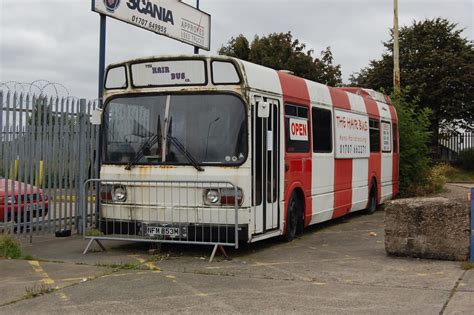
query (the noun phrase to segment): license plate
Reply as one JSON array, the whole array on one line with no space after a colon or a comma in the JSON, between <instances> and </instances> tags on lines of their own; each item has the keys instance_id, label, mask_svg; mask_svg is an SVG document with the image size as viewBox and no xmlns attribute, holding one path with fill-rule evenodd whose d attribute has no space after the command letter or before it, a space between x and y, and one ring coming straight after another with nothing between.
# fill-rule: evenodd
<instances>
[{"instance_id":1,"label":"license plate","mask_svg":"<svg viewBox=\"0 0 474 315\"><path fill-rule=\"evenodd\" d=\"M187 235L187 228L185 227L167 226L153 225L149 225L147 226L146 227L146 235L153 237L158 236L162 236L174 238L179 238L177 237L185 238Z\"/></svg>"}]
</instances>

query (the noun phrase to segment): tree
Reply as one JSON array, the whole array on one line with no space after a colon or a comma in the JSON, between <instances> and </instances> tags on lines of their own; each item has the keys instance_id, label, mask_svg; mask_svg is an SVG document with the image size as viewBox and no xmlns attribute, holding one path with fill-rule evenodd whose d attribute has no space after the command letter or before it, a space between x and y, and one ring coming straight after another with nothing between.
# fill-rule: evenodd
<instances>
[{"instance_id":1,"label":"tree","mask_svg":"<svg viewBox=\"0 0 474 315\"><path fill-rule=\"evenodd\" d=\"M410 87L407 97L412 100L418 98L422 108L430 108L432 112L430 119L433 143L437 144L439 130L447 127L456 128L462 127L467 128L472 127L474 116L474 51L473 42L462 37L462 30L457 28L457 24L452 23L445 19L438 18L419 22L414 21L411 26L402 27L400 31L400 55L401 77L402 86ZM389 93L393 91L393 57L393 31L392 38L384 44L386 50L380 60L371 60L369 66L352 75L350 79L352 85L362 86L382 90Z\"/></svg>"},{"instance_id":2,"label":"tree","mask_svg":"<svg viewBox=\"0 0 474 315\"><path fill-rule=\"evenodd\" d=\"M429 131L430 122L429 119L431 111L429 108L420 109L417 98L410 100L406 96L411 92L407 89L402 89L401 93L397 95L392 94L391 98L394 100L394 105L397 109L399 138L399 150L400 156L399 158L400 190L403 194L412 193L415 188L421 186L425 183L429 169L429 164L430 160L428 156L429 150L427 144L431 135Z\"/></svg>"},{"instance_id":3,"label":"tree","mask_svg":"<svg viewBox=\"0 0 474 315\"><path fill-rule=\"evenodd\" d=\"M287 70L291 71L296 75L311 80L334 86L341 84L341 65L333 65L333 56L329 46L322 52L319 58L313 58L314 50L306 50L306 45L297 39L293 39L291 32L285 33L273 33L263 37L255 36L251 45L245 36L241 35L231 39L226 46L222 46L217 53L234 57L272 68L276 70Z\"/></svg>"}]
</instances>

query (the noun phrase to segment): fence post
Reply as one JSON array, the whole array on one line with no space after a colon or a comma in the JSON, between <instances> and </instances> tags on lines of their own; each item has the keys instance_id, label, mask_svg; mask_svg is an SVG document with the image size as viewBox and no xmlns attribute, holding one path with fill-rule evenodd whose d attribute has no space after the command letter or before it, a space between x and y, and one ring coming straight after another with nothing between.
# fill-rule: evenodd
<instances>
[{"instance_id":1,"label":"fence post","mask_svg":"<svg viewBox=\"0 0 474 315\"><path fill-rule=\"evenodd\" d=\"M470 219L471 230L470 245L470 261L473 262L474 262L474 186L470 191L470 208L471 212Z\"/></svg>"},{"instance_id":2,"label":"fence post","mask_svg":"<svg viewBox=\"0 0 474 315\"><path fill-rule=\"evenodd\" d=\"M76 192L78 188L79 192L78 196L79 200L78 215L76 215L76 227L79 234L83 234L83 226L85 218L84 203L85 193L84 189L83 184L85 180L85 159L86 149L84 141L85 141L85 134L84 134L86 130L85 126L86 106L86 99L80 99L79 122L79 158L79 174L78 183L76 183L79 187L76 187Z\"/></svg>"}]
</instances>

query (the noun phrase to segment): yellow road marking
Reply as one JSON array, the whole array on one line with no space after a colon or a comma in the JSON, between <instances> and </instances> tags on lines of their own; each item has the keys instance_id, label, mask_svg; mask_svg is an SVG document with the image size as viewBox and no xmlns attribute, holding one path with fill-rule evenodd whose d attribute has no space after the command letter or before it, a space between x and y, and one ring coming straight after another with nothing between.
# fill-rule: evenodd
<instances>
[{"instance_id":1,"label":"yellow road marking","mask_svg":"<svg viewBox=\"0 0 474 315\"><path fill-rule=\"evenodd\" d=\"M53 279L46 273L39 263L39 261L33 260L29 261L28 261L31 266L35 272L39 274L42 278L40 282L44 283L45 285L49 285L53 287L56 290L60 289L59 288L55 283ZM61 299L65 301L69 300L67 296L64 292L59 292L58 294Z\"/></svg>"},{"instance_id":2,"label":"yellow road marking","mask_svg":"<svg viewBox=\"0 0 474 315\"><path fill-rule=\"evenodd\" d=\"M177 282L176 277L171 275L166 275L166 278L170 279L172 282L177 284L181 287L192 293L196 296L202 297L206 297L210 295L208 294L203 292L189 285L182 283ZM131 257L135 259L143 265L148 267L148 268L154 272L160 273L161 269L159 268L151 262L148 261L138 255L129 255L129 257Z\"/></svg>"},{"instance_id":3,"label":"yellow road marking","mask_svg":"<svg viewBox=\"0 0 474 315\"><path fill-rule=\"evenodd\" d=\"M129 255L129 257L135 258L139 263L147 267L154 272L159 273L161 272L161 269L158 267L152 262L146 260L137 255Z\"/></svg>"},{"instance_id":4,"label":"yellow road marking","mask_svg":"<svg viewBox=\"0 0 474 315\"><path fill-rule=\"evenodd\" d=\"M90 280L88 279L90 278L84 277L80 277L76 278L64 278L60 280L63 281L82 281L84 279Z\"/></svg>"}]
</instances>

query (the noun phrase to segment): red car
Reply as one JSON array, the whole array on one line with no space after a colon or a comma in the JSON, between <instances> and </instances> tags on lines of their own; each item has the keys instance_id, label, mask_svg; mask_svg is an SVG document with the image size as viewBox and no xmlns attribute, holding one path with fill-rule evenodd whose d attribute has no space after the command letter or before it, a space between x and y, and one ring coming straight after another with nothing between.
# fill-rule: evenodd
<instances>
[{"instance_id":1,"label":"red car","mask_svg":"<svg viewBox=\"0 0 474 315\"><path fill-rule=\"evenodd\" d=\"M19 181L7 180L0 176L0 222L8 222L13 221L18 222L18 218L23 222L28 222L30 218L41 217L48 213L48 199L43 190L31 185ZM13 219L12 216L12 208L13 210Z\"/></svg>"}]
</instances>

